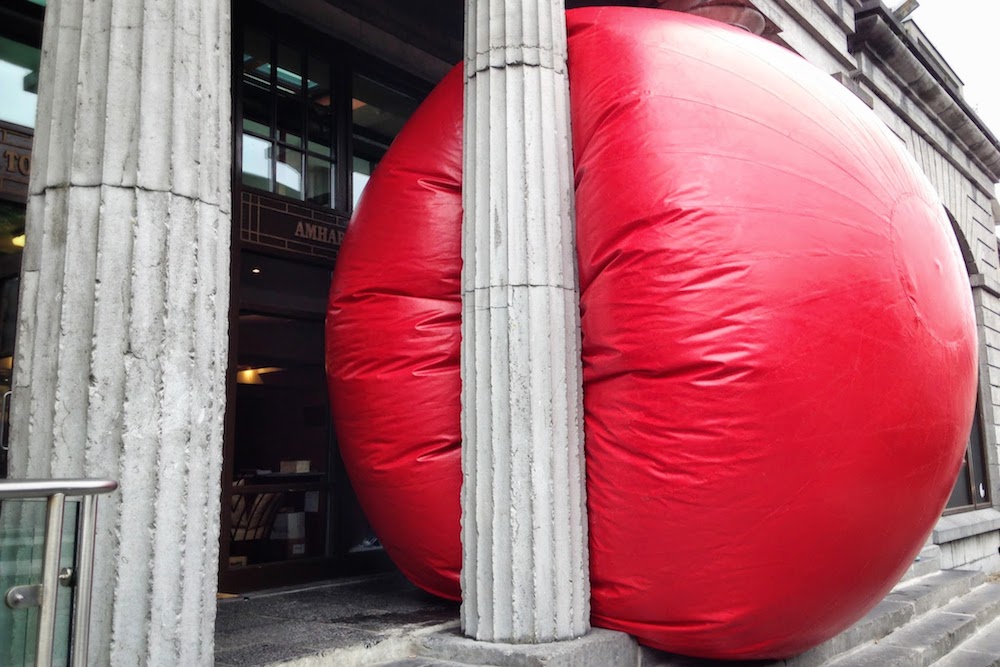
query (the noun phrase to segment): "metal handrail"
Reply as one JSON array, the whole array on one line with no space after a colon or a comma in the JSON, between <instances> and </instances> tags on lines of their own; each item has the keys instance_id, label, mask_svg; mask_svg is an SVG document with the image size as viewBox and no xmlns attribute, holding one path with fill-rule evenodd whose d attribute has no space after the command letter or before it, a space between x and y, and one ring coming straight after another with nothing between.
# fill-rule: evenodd
<instances>
[{"instance_id":1,"label":"metal handrail","mask_svg":"<svg viewBox=\"0 0 1000 667\"><path fill-rule=\"evenodd\" d=\"M111 480L83 479L24 479L22 480L0 480L0 500L11 499L21 499L44 498L58 493L67 496L84 496L99 495L109 493L117 489L118 483Z\"/></svg>"},{"instance_id":2,"label":"metal handrail","mask_svg":"<svg viewBox=\"0 0 1000 667\"><path fill-rule=\"evenodd\" d=\"M46 499L47 503L42 582L38 591L39 623L36 650L36 667L51 667L54 649L56 600L60 578L61 538L66 496L83 497L78 526L77 547L73 573L77 590L74 599L71 647L71 667L86 667L88 649L97 511L97 495L109 493L118 488L117 482L109 480L68 479L56 480L0 480L0 499ZM22 587L16 587L6 594L7 605L14 607L23 598L17 591Z\"/></svg>"}]
</instances>

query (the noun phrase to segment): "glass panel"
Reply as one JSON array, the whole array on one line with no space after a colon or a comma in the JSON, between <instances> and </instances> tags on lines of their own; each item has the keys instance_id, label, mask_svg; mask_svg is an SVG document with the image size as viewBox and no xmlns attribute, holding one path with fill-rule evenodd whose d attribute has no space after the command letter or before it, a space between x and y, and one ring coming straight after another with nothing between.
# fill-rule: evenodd
<instances>
[{"instance_id":1,"label":"glass panel","mask_svg":"<svg viewBox=\"0 0 1000 667\"><path fill-rule=\"evenodd\" d=\"M250 252L241 254L240 301L242 308L271 309L323 316L326 311L326 304L332 271L327 267L299 263Z\"/></svg>"},{"instance_id":2,"label":"glass panel","mask_svg":"<svg viewBox=\"0 0 1000 667\"><path fill-rule=\"evenodd\" d=\"M245 185L272 192L271 172L272 152L272 146L270 142L244 133L243 137L242 160L242 181Z\"/></svg>"},{"instance_id":3,"label":"glass panel","mask_svg":"<svg viewBox=\"0 0 1000 667\"><path fill-rule=\"evenodd\" d=\"M326 206L332 206L332 165L327 159L307 156L307 201Z\"/></svg>"},{"instance_id":4,"label":"glass panel","mask_svg":"<svg viewBox=\"0 0 1000 667\"><path fill-rule=\"evenodd\" d=\"M25 205L0 200L0 255L16 253L21 252L24 246L25 214Z\"/></svg>"},{"instance_id":5,"label":"glass panel","mask_svg":"<svg viewBox=\"0 0 1000 667\"><path fill-rule=\"evenodd\" d=\"M244 81L242 86L243 108L243 130L266 137L271 137L271 103L272 97L266 88L261 87L258 83Z\"/></svg>"},{"instance_id":6,"label":"glass panel","mask_svg":"<svg viewBox=\"0 0 1000 667\"><path fill-rule=\"evenodd\" d=\"M273 486L277 482L297 478L291 474L254 474L239 480L234 484L230 504L232 516L229 566L235 569L252 565L305 558L321 557L327 554L326 527L329 511L329 495L326 489L282 490ZM264 485L272 485L258 490L253 489Z\"/></svg>"},{"instance_id":7,"label":"glass panel","mask_svg":"<svg viewBox=\"0 0 1000 667\"><path fill-rule=\"evenodd\" d=\"M253 81L266 88L270 88L271 72L271 41L269 37L252 28L246 28L244 32L244 49L243 64L244 80Z\"/></svg>"},{"instance_id":8,"label":"glass panel","mask_svg":"<svg viewBox=\"0 0 1000 667\"><path fill-rule=\"evenodd\" d=\"M972 467L972 476L974 501L977 506L990 503L990 494L987 470L987 463L982 438L982 430L979 406L979 401L977 401L969 444Z\"/></svg>"},{"instance_id":9,"label":"glass panel","mask_svg":"<svg viewBox=\"0 0 1000 667\"><path fill-rule=\"evenodd\" d=\"M302 162L303 154L298 151L290 150L283 147L278 147L278 151L275 193L301 200L303 193Z\"/></svg>"},{"instance_id":10,"label":"glass panel","mask_svg":"<svg viewBox=\"0 0 1000 667\"><path fill-rule=\"evenodd\" d=\"M239 318L236 382L234 474L231 492L230 568L326 555L329 508L329 486L330 424L323 359L323 319L308 320L243 312ZM330 270L296 264L247 252L242 258L241 295L270 303L284 297L284 307L291 301L319 311L329 283Z\"/></svg>"},{"instance_id":11,"label":"glass panel","mask_svg":"<svg viewBox=\"0 0 1000 667\"><path fill-rule=\"evenodd\" d=\"M352 104L354 129L368 137L384 142L387 146L397 134L418 105L418 101L414 98L361 75L354 75L353 80L353 97Z\"/></svg>"},{"instance_id":12,"label":"glass panel","mask_svg":"<svg viewBox=\"0 0 1000 667\"><path fill-rule=\"evenodd\" d=\"M375 165L372 161L354 156L353 161L352 188L353 186L353 208L356 208L362 194L369 180Z\"/></svg>"},{"instance_id":13,"label":"glass panel","mask_svg":"<svg viewBox=\"0 0 1000 667\"><path fill-rule=\"evenodd\" d=\"M46 502L42 500L7 500L0 507L0 593L4 594L13 586L32 585L41 583L46 513ZM27 667L35 664L35 652L38 628L38 609L13 610L0 603L0 637L5 638L0 644L0 665L7 666ZM58 587L53 665L68 665L69 653L73 588ZM75 557L75 538L77 526L77 502L67 502L64 516L60 567L71 567Z\"/></svg>"},{"instance_id":14,"label":"glass panel","mask_svg":"<svg viewBox=\"0 0 1000 667\"><path fill-rule=\"evenodd\" d=\"M277 137L280 141L297 146L302 146L305 107L299 100L285 96L279 96L277 103Z\"/></svg>"},{"instance_id":15,"label":"glass panel","mask_svg":"<svg viewBox=\"0 0 1000 667\"><path fill-rule=\"evenodd\" d=\"M298 95L302 90L302 79L303 69L301 52L286 45L279 43L278 48L278 69L277 83L279 91L292 93Z\"/></svg>"},{"instance_id":16,"label":"glass panel","mask_svg":"<svg viewBox=\"0 0 1000 667\"><path fill-rule=\"evenodd\" d=\"M308 99L315 105L328 108L331 106L331 69L329 64L310 55L309 62L309 86L307 92Z\"/></svg>"},{"instance_id":17,"label":"glass panel","mask_svg":"<svg viewBox=\"0 0 1000 667\"><path fill-rule=\"evenodd\" d=\"M971 495L970 472L968 461L968 451L967 449L955 485L946 507L950 509L970 506L974 503Z\"/></svg>"},{"instance_id":18,"label":"glass panel","mask_svg":"<svg viewBox=\"0 0 1000 667\"><path fill-rule=\"evenodd\" d=\"M28 127L34 127L37 103L37 91L40 54L39 49L6 38L0 37L0 106L0 120Z\"/></svg>"},{"instance_id":19,"label":"glass panel","mask_svg":"<svg viewBox=\"0 0 1000 667\"><path fill-rule=\"evenodd\" d=\"M309 115L309 142L308 149L312 152L327 156L332 156L333 138L333 126L332 117L327 109L314 108L310 108Z\"/></svg>"}]
</instances>

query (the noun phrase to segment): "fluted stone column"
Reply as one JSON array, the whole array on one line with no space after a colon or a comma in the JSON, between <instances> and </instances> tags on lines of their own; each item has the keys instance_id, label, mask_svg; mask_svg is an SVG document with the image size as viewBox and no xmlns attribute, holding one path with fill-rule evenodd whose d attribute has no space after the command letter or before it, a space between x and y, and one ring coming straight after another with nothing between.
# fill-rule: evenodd
<instances>
[{"instance_id":1,"label":"fluted stone column","mask_svg":"<svg viewBox=\"0 0 1000 667\"><path fill-rule=\"evenodd\" d=\"M462 394L463 456L462 533L464 550L462 624L467 636L496 642L535 643L583 636L589 629L588 549L584 476L579 306L573 219L573 181L566 62L566 27L562 0L467 0L463 255Z\"/></svg>"},{"instance_id":2,"label":"fluted stone column","mask_svg":"<svg viewBox=\"0 0 1000 667\"><path fill-rule=\"evenodd\" d=\"M12 413L12 470L19 477L108 477L120 480L120 492L102 500L97 545L90 665L212 665L220 510L219 503L228 329L231 199L230 2L226 0L58 0L49 2L45 19L39 105L23 263Z\"/></svg>"}]
</instances>

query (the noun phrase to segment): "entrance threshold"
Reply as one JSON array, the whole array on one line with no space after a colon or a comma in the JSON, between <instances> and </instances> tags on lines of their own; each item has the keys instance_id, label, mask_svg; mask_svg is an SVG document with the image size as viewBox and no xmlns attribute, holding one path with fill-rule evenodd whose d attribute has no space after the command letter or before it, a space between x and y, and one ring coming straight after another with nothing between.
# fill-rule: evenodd
<instances>
[{"instance_id":1,"label":"entrance threshold","mask_svg":"<svg viewBox=\"0 0 1000 667\"><path fill-rule=\"evenodd\" d=\"M305 667L311 665L369 665L403 659L409 656L415 636L459 627L459 604L437 599L415 587L397 573L381 575L333 581L304 587L277 589L236 596L221 596L217 606L215 662L217 667L260 667L276 665Z\"/></svg>"}]
</instances>

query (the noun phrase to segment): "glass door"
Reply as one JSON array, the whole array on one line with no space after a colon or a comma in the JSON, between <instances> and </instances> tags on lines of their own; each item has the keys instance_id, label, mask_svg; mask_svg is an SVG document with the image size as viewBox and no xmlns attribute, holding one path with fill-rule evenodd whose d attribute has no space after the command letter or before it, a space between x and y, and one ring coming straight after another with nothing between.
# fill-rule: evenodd
<instances>
[{"instance_id":1,"label":"glass door","mask_svg":"<svg viewBox=\"0 0 1000 667\"><path fill-rule=\"evenodd\" d=\"M281 565L292 565L296 571L328 568L331 557L331 522L333 506L331 464L333 449L324 369L323 318L330 275L329 268L243 251L239 256L238 290L239 310L233 322L232 343L236 347L232 382L223 517L223 586L238 590L276 584L284 578Z\"/></svg>"}]
</instances>

